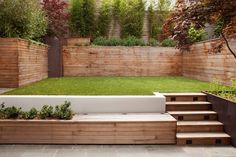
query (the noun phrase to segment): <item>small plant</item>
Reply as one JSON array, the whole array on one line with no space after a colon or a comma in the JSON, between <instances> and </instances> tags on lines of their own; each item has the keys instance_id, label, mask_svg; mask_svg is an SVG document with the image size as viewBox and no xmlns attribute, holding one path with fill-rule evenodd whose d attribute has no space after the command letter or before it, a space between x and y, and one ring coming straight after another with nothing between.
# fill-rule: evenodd
<instances>
[{"instance_id":1,"label":"small plant","mask_svg":"<svg viewBox=\"0 0 236 157\"><path fill-rule=\"evenodd\" d=\"M157 46L158 45L158 41L156 39L152 38L149 40L149 44L147 45L152 46Z\"/></svg>"},{"instance_id":2,"label":"small plant","mask_svg":"<svg viewBox=\"0 0 236 157\"><path fill-rule=\"evenodd\" d=\"M4 111L4 118L7 119L15 119L21 116L22 115L22 111L21 108L18 108L14 106L10 107L8 107L4 108L3 113Z\"/></svg>"},{"instance_id":3,"label":"small plant","mask_svg":"<svg viewBox=\"0 0 236 157\"><path fill-rule=\"evenodd\" d=\"M188 35L192 42L199 42L203 40L206 34L205 30L203 29L195 29L194 27L190 27L190 29L188 31Z\"/></svg>"},{"instance_id":4,"label":"small plant","mask_svg":"<svg viewBox=\"0 0 236 157\"><path fill-rule=\"evenodd\" d=\"M5 103L3 102L0 106L0 119L4 119L4 113Z\"/></svg>"},{"instance_id":5,"label":"small plant","mask_svg":"<svg viewBox=\"0 0 236 157\"><path fill-rule=\"evenodd\" d=\"M28 112L24 112L23 114L23 118L26 119L34 119L38 116L38 112L36 108L31 108Z\"/></svg>"},{"instance_id":6,"label":"small plant","mask_svg":"<svg viewBox=\"0 0 236 157\"><path fill-rule=\"evenodd\" d=\"M53 107L48 105L44 105L40 111L39 113L39 117L42 119L51 118L53 117Z\"/></svg>"},{"instance_id":7,"label":"small plant","mask_svg":"<svg viewBox=\"0 0 236 157\"><path fill-rule=\"evenodd\" d=\"M64 119L68 120L72 118L73 114L71 109L70 106L71 108L71 103L67 101L65 101L64 104L60 105L58 105L55 107L54 116L55 118L60 119Z\"/></svg>"},{"instance_id":8,"label":"small plant","mask_svg":"<svg viewBox=\"0 0 236 157\"><path fill-rule=\"evenodd\" d=\"M171 39L166 39L162 41L161 44L162 46L167 47L175 47L177 43L173 40Z\"/></svg>"}]
</instances>

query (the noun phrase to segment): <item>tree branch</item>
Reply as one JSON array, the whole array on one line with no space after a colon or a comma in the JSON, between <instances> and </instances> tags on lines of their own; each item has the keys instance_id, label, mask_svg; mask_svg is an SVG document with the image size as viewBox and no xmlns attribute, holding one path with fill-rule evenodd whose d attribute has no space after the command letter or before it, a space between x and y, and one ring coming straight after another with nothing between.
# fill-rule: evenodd
<instances>
[{"instance_id":1,"label":"tree branch","mask_svg":"<svg viewBox=\"0 0 236 157\"><path fill-rule=\"evenodd\" d=\"M225 42L227 47L231 53L234 57L236 60L236 54L231 48L227 39L222 31L221 32L222 38L223 38Z\"/></svg>"}]
</instances>

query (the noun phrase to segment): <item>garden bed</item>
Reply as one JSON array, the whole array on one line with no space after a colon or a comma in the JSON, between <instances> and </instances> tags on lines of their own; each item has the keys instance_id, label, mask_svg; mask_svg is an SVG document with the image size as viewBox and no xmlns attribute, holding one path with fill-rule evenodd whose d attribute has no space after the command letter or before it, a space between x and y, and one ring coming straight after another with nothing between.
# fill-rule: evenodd
<instances>
[{"instance_id":1,"label":"garden bed","mask_svg":"<svg viewBox=\"0 0 236 157\"><path fill-rule=\"evenodd\" d=\"M220 120L224 125L225 131L231 136L232 140L232 143L235 147L236 145L236 109L236 102L231 101L213 94L206 92L205 92L207 95L207 100L212 103L212 109L218 113L219 122Z\"/></svg>"},{"instance_id":2,"label":"garden bed","mask_svg":"<svg viewBox=\"0 0 236 157\"><path fill-rule=\"evenodd\" d=\"M136 114L126 115L119 114L114 115L108 114L110 115L77 115L71 120L0 120L0 144L176 144L176 120L168 114L142 114L134 115Z\"/></svg>"}]
</instances>

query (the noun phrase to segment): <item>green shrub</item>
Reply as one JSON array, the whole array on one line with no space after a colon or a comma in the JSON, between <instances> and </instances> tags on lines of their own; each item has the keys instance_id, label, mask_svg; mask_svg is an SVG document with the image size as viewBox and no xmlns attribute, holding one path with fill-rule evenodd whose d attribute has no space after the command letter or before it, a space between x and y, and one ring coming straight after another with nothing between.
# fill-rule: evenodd
<instances>
[{"instance_id":1,"label":"green shrub","mask_svg":"<svg viewBox=\"0 0 236 157\"><path fill-rule=\"evenodd\" d=\"M24 112L23 114L23 118L26 119L33 119L37 117L38 116L38 112L36 108L31 108L28 112Z\"/></svg>"},{"instance_id":2,"label":"green shrub","mask_svg":"<svg viewBox=\"0 0 236 157\"><path fill-rule=\"evenodd\" d=\"M175 47L177 44L174 40L170 39L166 39L162 41L161 44L162 46L167 47Z\"/></svg>"},{"instance_id":3,"label":"green shrub","mask_svg":"<svg viewBox=\"0 0 236 157\"><path fill-rule=\"evenodd\" d=\"M81 37L91 37L93 33L94 29L95 21L95 1L93 0L71 0L70 7L70 23L70 29L71 35Z\"/></svg>"},{"instance_id":4,"label":"green shrub","mask_svg":"<svg viewBox=\"0 0 236 157\"><path fill-rule=\"evenodd\" d=\"M64 119L68 120L72 118L73 114L71 109L70 106L71 108L71 103L66 101L65 102L65 103L61 105L57 105L55 108L54 114L54 118L60 119Z\"/></svg>"},{"instance_id":5,"label":"green shrub","mask_svg":"<svg viewBox=\"0 0 236 157\"><path fill-rule=\"evenodd\" d=\"M97 26L96 33L95 31L96 36L108 36L109 31L109 27L112 19L112 7L111 0L102 0L102 3L100 8L99 9L99 15L97 21L96 28Z\"/></svg>"},{"instance_id":6,"label":"green shrub","mask_svg":"<svg viewBox=\"0 0 236 157\"><path fill-rule=\"evenodd\" d=\"M7 119L14 119L18 118L22 115L22 111L21 108L18 108L14 106L10 107L8 107L4 108L4 118Z\"/></svg>"},{"instance_id":7,"label":"green shrub","mask_svg":"<svg viewBox=\"0 0 236 157\"><path fill-rule=\"evenodd\" d=\"M123 40L123 46L145 46L145 43L143 39L139 39L133 36L130 36L124 39Z\"/></svg>"},{"instance_id":8,"label":"green shrub","mask_svg":"<svg viewBox=\"0 0 236 157\"><path fill-rule=\"evenodd\" d=\"M158 46L158 41L155 39L151 38L149 41L148 45L151 46Z\"/></svg>"},{"instance_id":9,"label":"green shrub","mask_svg":"<svg viewBox=\"0 0 236 157\"><path fill-rule=\"evenodd\" d=\"M46 20L45 15L41 8L38 0L1 0L0 3L0 37L18 37L26 39L39 40L42 36L46 34L47 24Z\"/></svg>"},{"instance_id":10,"label":"green shrub","mask_svg":"<svg viewBox=\"0 0 236 157\"><path fill-rule=\"evenodd\" d=\"M190 27L190 29L188 31L188 35L192 42L198 42L203 40L206 34L205 30L203 29L195 29L194 27Z\"/></svg>"},{"instance_id":11,"label":"green shrub","mask_svg":"<svg viewBox=\"0 0 236 157\"><path fill-rule=\"evenodd\" d=\"M144 13L145 15L144 2L141 0L120 0L119 7L119 18L121 29L121 37L124 38L131 36L136 36L134 37L140 38L141 37L144 23Z\"/></svg>"},{"instance_id":12,"label":"green shrub","mask_svg":"<svg viewBox=\"0 0 236 157\"><path fill-rule=\"evenodd\" d=\"M5 103L3 102L0 106L0 119L4 119L5 115L4 113Z\"/></svg>"},{"instance_id":13,"label":"green shrub","mask_svg":"<svg viewBox=\"0 0 236 157\"><path fill-rule=\"evenodd\" d=\"M40 111L39 113L39 117L42 119L51 118L53 118L53 107L48 105L44 105Z\"/></svg>"},{"instance_id":14,"label":"green shrub","mask_svg":"<svg viewBox=\"0 0 236 157\"><path fill-rule=\"evenodd\" d=\"M93 42L94 45L107 46L145 46L145 43L143 39L139 39L135 37L131 36L123 39L117 38L111 38L109 39L104 37L100 37L96 38Z\"/></svg>"}]
</instances>

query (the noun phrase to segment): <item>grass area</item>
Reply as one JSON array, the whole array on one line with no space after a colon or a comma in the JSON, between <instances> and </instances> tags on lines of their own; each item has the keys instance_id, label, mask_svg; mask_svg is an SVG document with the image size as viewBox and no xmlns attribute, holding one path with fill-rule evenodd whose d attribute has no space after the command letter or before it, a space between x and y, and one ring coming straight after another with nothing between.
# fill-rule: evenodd
<instances>
[{"instance_id":1,"label":"grass area","mask_svg":"<svg viewBox=\"0 0 236 157\"><path fill-rule=\"evenodd\" d=\"M198 92L210 89L212 85L209 83L195 80L184 77L66 77L62 78L51 78L23 87L14 90L4 94L9 95L152 95L152 92Z\"/></svg>"}]
</instances>

